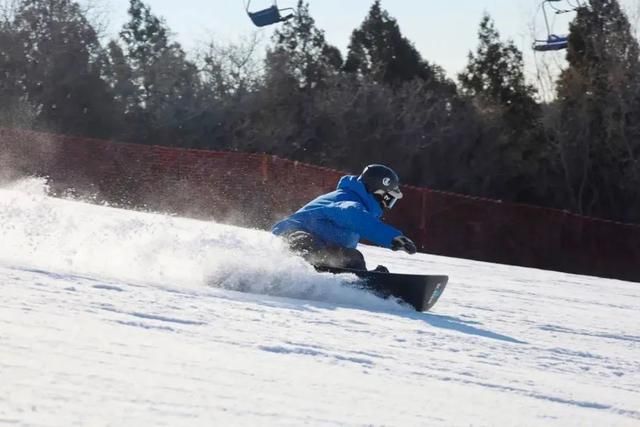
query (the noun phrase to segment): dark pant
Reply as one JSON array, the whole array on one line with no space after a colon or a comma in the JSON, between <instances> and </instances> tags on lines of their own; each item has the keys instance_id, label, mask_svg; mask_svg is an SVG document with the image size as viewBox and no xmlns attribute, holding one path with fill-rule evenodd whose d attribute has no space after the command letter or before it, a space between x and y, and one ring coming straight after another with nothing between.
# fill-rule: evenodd
<instances>
[{"instance_id":1,"label":"dark pant","mask_svg":"<svg viewBox=\"0 0 640 427\"><path fill-rule=\"evenodd\" d=\"M362 253L355 249L326 244L315 237L310 233L303 231L296 231L284 236L287 242L293 252L298 254L310 263L316 267L330 267L366 270L366 265L364 257Z\"/></svg>"}]
</instances>

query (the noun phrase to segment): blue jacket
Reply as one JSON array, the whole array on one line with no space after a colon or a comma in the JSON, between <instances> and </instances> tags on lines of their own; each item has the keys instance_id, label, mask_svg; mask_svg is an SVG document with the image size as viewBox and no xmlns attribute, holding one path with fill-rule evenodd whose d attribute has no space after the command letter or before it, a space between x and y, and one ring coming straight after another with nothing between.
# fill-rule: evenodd
<instances>
[{"instance_id":1,"label":"blue jacket","mask_svg":"<svg viewBox=\"0 0 640 427\"><path fill-rule=\"evenodd\" d=\"M282 235L297 231L307 231L326 244L336 245L349 248L355 248L361 239L365 239L378 245L389 248L393 239L403 233L379 220L383 212L381 207L373 195L367 192L362 182L355 176L345 176L340 179L336 190L321 196L311 201L295 213L274 225L271 232L276 235Z\"/></svg>"}]
</instances>

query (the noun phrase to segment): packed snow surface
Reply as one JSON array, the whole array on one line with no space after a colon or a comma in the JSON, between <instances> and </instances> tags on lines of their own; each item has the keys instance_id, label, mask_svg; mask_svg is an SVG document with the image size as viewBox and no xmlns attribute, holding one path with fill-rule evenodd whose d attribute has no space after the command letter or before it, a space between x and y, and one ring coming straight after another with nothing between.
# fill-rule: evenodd
<instances>
[{"instance_id":1,"label":"packed snow surface","mask_svg":"<svg viewBox=\"0 0 640 427\"><path fill-rule=\"evenodd\" d=\"M417 313L396 301L383 300L347 285L353 278L316 273L268 233L159 214L129 211L48 197L41 181L28 180L0 188L0 425L47 426L377 425L516 426L640 426L640 284L425 255L410 256L376 248L362 247L371 268L382 263L397 272L449 274L450 284L431 313Z\"/></svg>"}]
</instances>

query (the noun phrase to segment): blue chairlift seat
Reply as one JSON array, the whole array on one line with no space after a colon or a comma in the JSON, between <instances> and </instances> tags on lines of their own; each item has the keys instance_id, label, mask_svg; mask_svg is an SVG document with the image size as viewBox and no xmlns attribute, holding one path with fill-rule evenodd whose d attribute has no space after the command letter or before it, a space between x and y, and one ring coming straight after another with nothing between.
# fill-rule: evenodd
<instances>
[{"instance_id":1,"label":"blue chairlift seat","mask_svg":"<svg viewBox=\"0 0 640 427\"><path fill-rule=\"evenodd\" d=\"M568 47L568 36L561 36L550 34L547 40L536 40L532 48L537 51L555 51L564 49Z\"/></svg>"},{"instance_id":2,"label":"blue chairlift seat","mask_svg":"<svg viewBox=\"0 0 640 427\"><path fill-rule=\"evenodd\" d=\"M262 27L274 24L285 21L292 18L295 15L293 13L289 13L285 15L281 15L281 12L294 9L290 8L284 9L280 9L275 5L274 5L266 9L254 12L247 12L253 23L258 27Z\"/></svg>"}]
</instances>

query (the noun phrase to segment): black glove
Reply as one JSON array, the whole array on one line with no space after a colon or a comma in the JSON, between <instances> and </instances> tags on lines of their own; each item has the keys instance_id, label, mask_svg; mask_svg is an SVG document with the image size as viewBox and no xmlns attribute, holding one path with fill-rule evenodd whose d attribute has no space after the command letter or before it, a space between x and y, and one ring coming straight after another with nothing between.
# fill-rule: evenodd
<instances>
[{"instance_id":1,"label":"black glove","mask_svg":"<svg viewBox=\"0 0 640 427\"><path fill-rule=\"evenodd\" d=\"M417 252L417 248L413 241L406 237L401 235L396 237L392 241L392 250L394 251L403 250L409 254L413 255Z\"/></svg>"}]
</instances>

